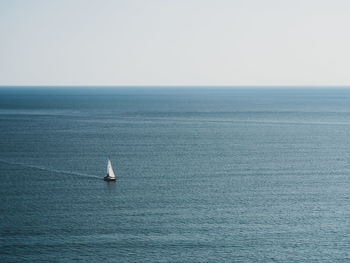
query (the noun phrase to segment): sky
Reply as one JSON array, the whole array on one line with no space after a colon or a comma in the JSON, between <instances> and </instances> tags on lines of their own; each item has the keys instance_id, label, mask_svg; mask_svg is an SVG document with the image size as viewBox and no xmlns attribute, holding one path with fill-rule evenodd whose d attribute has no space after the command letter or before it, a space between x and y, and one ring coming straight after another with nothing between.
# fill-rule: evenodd
<instances>
[{"instance_id":1,"label":"sky","mask_svg":"<svg viewBox=\"0 0 350 263\"><path fill-rule=\"evenodd\" d=\"M0 0L0 85L114 85L118 86L133 85L162 85L251 86L306 85L316 86L350 85L350 1L346 0L113 0Z\"/></svg>"}]
</instances>

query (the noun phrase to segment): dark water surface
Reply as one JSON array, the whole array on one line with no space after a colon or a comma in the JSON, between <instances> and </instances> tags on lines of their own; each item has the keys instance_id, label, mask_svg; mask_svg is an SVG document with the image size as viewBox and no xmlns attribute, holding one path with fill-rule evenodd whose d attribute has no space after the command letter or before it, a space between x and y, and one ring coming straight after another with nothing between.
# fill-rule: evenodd
<instances>
[{"instance_id":1,"label":"dark water surface","mask_svg":"<svg viewBox=\"0 0 350 263\"><path fill-rule=\"evenodd\" d=\"M174 262L350 262L350 89L222 89L88 88L0 88L0 262L7 262ZM108 154L118 177L116 183L104 182Z\"/></svg>"}]
</instances>

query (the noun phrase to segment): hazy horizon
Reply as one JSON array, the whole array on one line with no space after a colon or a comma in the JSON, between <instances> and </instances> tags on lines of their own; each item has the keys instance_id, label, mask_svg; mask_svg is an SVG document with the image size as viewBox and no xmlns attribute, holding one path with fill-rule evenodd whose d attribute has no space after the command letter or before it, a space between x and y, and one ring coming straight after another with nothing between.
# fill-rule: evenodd
<instances>
[{"instance_id":1,"label":"hazy horizon","mask_svg":"<svg viewBox=\"0 0 350 263\"><path fill-rule=\"evenodd\" d=\"M57 87L64 88L181 88L212 88L235 89L245 88L252 89L280 89L278 88L285 89L297 89L301 88L316 89L334 89L332 88L346 89L350 88L350 85L82 85L84 84L78 85L48 85L42 84L44 85L0 85L0 88L10 88L14 87L19 88L53 88Z\"/></svg>"}]
</instances>

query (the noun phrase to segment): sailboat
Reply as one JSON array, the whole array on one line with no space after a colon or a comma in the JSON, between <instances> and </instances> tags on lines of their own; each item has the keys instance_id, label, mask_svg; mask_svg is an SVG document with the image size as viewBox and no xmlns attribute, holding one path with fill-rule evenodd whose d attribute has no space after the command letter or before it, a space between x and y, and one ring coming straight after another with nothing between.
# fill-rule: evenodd
<instances>
[{"instance_id":1,"label":"sailboat","mask_svg":"<svg viewBox=\"0 0 350 263\"><path fill-rule=\"evenodd\" d=\"M105 181L115 181L116 179L109 157L108 156L107 170L107 174L104 178Z\"/></svg>"}]
</instances>

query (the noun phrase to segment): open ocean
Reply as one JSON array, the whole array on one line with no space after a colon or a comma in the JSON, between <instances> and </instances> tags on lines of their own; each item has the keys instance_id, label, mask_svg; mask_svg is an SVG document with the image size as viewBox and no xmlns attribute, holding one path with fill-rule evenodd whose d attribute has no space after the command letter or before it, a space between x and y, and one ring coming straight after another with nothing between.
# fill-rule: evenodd
<instances>
[{"instance_id":1,"label":"open ocean","mask_svg":"<svg viewBox=\"0 0 350 263\"><path fill-rule=\"evenodd\" d=\"M23 87L11 88L1 87L0 92L0 262L288 262L350 262L350 89L328 88L231 88L114 88ZM114 183L103 182L109 154L118 180Z\"/></svg>"}]
</instances>

